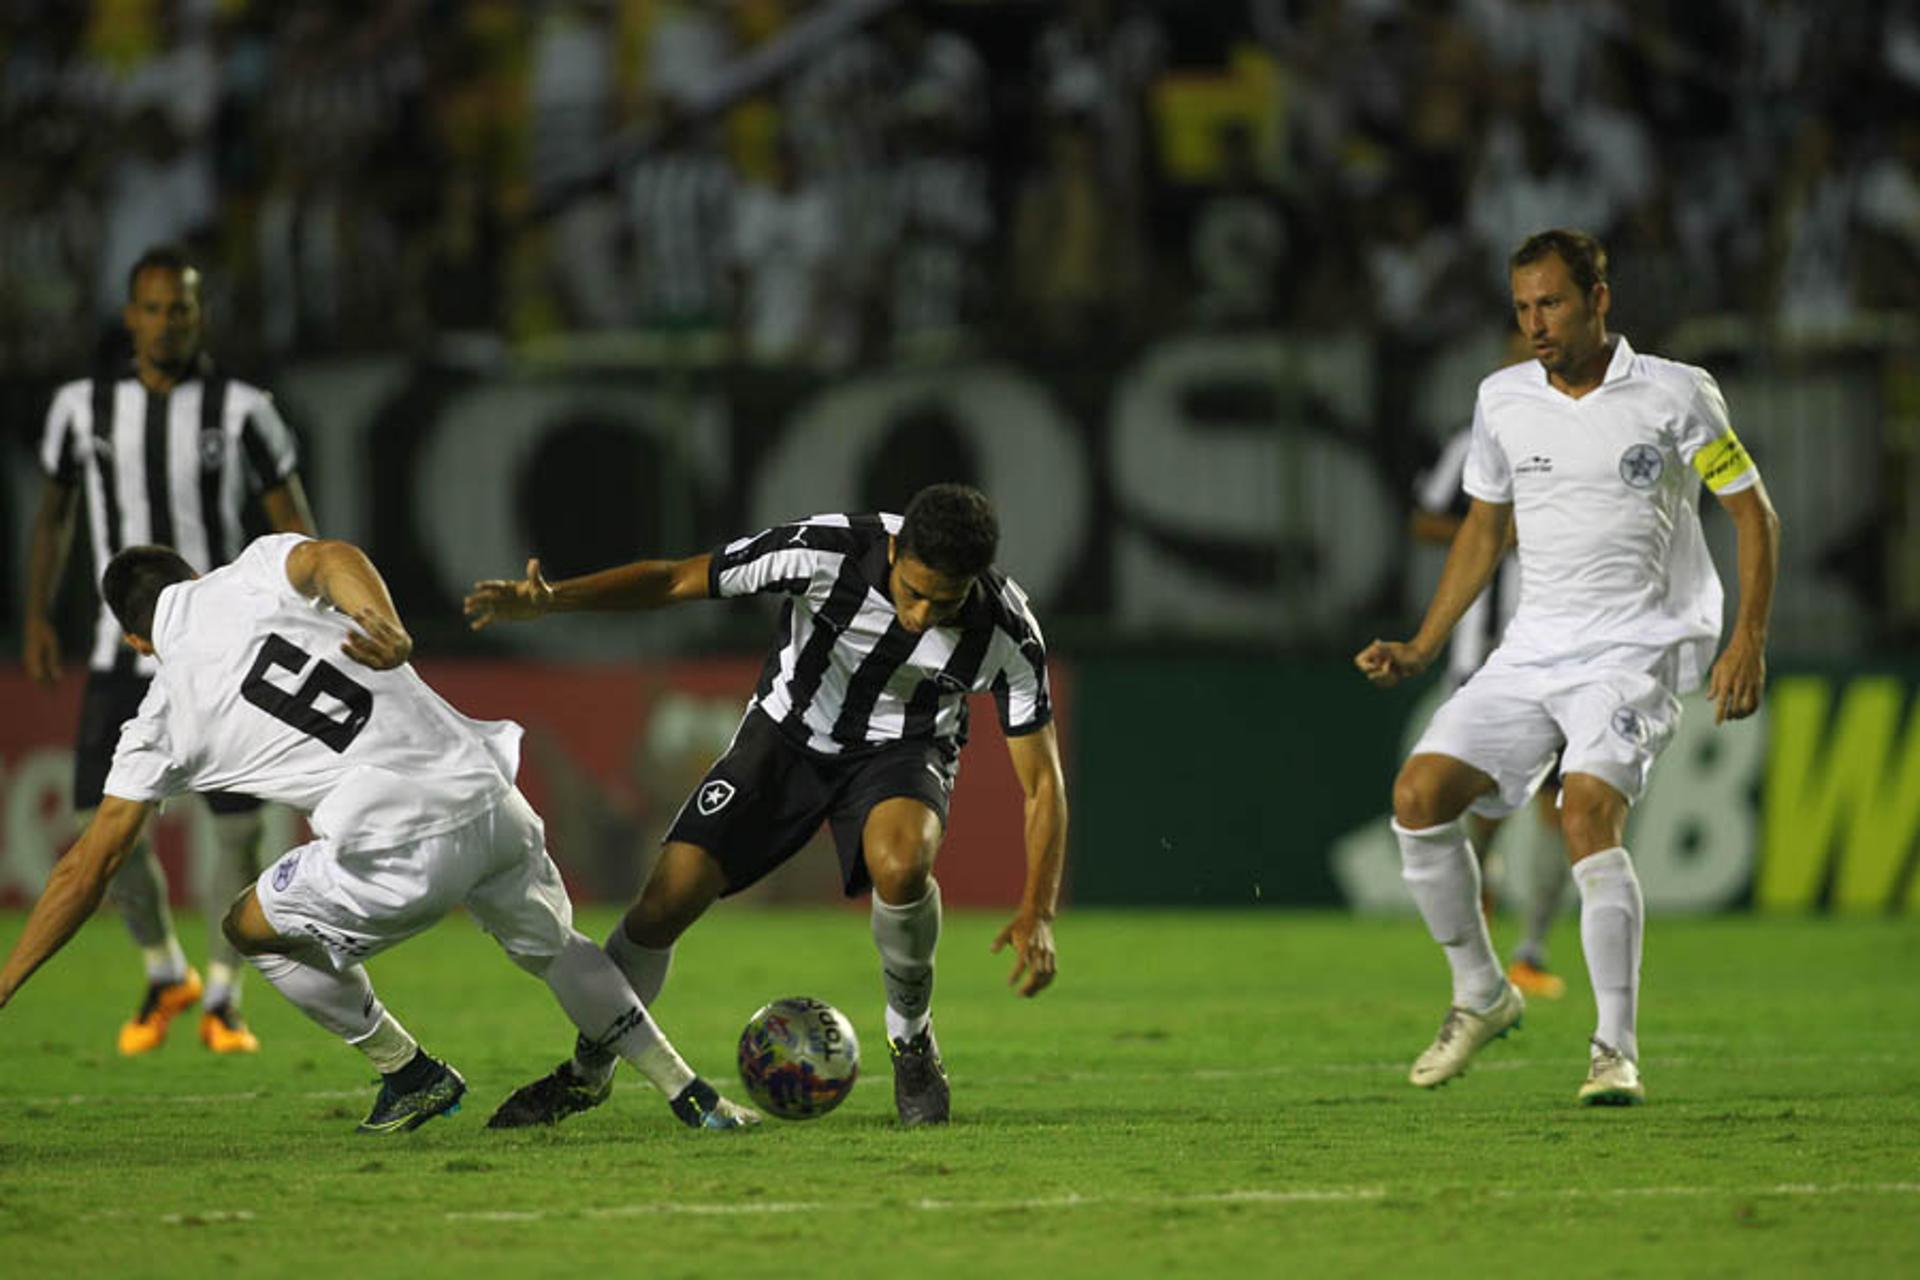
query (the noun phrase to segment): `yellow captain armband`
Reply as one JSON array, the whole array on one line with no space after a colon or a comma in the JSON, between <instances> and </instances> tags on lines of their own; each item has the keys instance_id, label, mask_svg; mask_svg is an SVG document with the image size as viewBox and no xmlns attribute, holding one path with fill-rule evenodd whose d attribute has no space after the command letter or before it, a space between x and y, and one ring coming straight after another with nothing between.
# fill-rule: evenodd
<instances>
[{"instance_id":1,"label":"yellow captain armband","mask_svg":"<svg viewBox=\"0 0 1920 1280\"><path fill-rule=\"evenodd\" d=\"M1691 463L1708 488L1716 492L1721 492L1754 469L1753 460L1739 440L1730 432L1697 451Z\"/></svg>"}]
</instances>

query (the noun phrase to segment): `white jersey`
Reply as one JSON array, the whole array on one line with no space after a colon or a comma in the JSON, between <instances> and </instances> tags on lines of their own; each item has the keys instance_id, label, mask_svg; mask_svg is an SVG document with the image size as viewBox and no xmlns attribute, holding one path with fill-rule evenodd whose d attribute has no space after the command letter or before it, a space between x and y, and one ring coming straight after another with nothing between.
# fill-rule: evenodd
<instances>
[{"instance_id":1,"label":"white jersey","mask_svg":"<svg viewBox=\"0 0 1920 1280\"><path fill-rule=\"evenodd\" d=\"M122 731L104 791L125 799L152 803L185 791L233 791L273 800L309 814L315 834L340 849L397 847L465 824L501 800L517 772L520 726L508 721L481 722L460 714L428 687L409 664L384 672L362 667L339 652L350 623L342 614L299 593L287 579L286 558L303 536L283 533L257 539L230 565L161 592L151 630L159 668L137 715Z\"/></svg>"},{"instance_id":2,"label":"white jersey","mask_svg":"<svg viewBox=\"0 0 1920 1280\"><path fill-rule=\"evenodd\" d=\"M1723 594L1698 521L1697 502L1701 479L1722 496L1753 486L1759 475L1731 429L1723 396L1705 370L1636 352L1619 335L1602 385L1577 400L1553 388L1537 361L1514 365L1488 376L1480 386L1463 485L1473 498L1513 505L1522 573L1521 599L1501 646L1515 655L1547 661L1580 660L1620 646L1674 651L1678 693L1701 684L1720 631Z\"/></svg>"}]
</instances>

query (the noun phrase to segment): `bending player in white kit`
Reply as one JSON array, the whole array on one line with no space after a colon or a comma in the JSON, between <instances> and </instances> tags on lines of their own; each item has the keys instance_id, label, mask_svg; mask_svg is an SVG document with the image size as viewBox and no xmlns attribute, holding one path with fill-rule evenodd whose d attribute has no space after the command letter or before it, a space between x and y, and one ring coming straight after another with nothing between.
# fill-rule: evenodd
<instances>
[{"instance_id":1,"label":"bending player in white kit","mask_svg":"<svg viewBox=\"0 0 1920 1280\"><path fill-rule=\"evenodd\" d=\"M1412 1083L1430 1088L1463 1073L1474 1052L1519 1024L1525 1000L1502 975L1481 913L1478 867L1459 820L1467 809L1498 817L1524 805L1562 749L1562 829L1581 899L1581 937L1599 1014L1580 1102L1617 1105L1643 1100L1635 1026L1644 903L1623 840L1627 812L1680 718L1679 695L1706 683L1719 721L1747 716L1759 706L1765 675L1764 647L1778 558L1778 522L1756 469L1731 429L1719 387L1705 370L1638 353L1605 326L1610 304L1604 249L1584 232L1557 230L1531 236L1510 259L1514 311L1538 361L1497 371L1481 383L1463 486L1473 499L1419 632L1407 643L1374 640L1354 660L1372 682L1386 687L1425 670L1495 569L1514 530L1522 568L1521 602L1495 654L1436 714L1394 782L1394 825L1409 890L1452 967L1454 997L1437 1037L1411 1068ZM1740 602L1731 640L1707 673L1721 625L1722 591L1698 524L1696 474L1715 494L1737 526Z\"/></svg>"},{"instance_id":2,"label":"bending player in white kit","mask_svg":"<svg viewBox=\"0 0 1920 1280\"><path fill-rule=\"evenodd\" d=\"M436 695L407 663L412 647L378 572L356 547L288 534L259 538L231 564L201 577L170 547L132 547L115 556L103 575L102 593L135 649L158 660L158 674L137 715L123 730L98 813L75 846L60 860L0 975L0 1005L80 927L161 801L185 791L238 790L307 811L316 839L286 854L236 900L225 921L226 934L272 984L318 1024L363 1052L384 1077L362 1132L405 1131L456 1109L466 1084L454 1069L427 1054L376 998L361 961L431 926L455 905L463 905L521 967L545 980L584 1037L624 1057L663 1092L679 1120L694 1128L728 1129L758 1122L758 1114L722 1098L681 1059L603 951L572 928L571 904L545 847L542 823L514 785L521 729L510 721L471 721Z\"/></svg>"}]
</instances>

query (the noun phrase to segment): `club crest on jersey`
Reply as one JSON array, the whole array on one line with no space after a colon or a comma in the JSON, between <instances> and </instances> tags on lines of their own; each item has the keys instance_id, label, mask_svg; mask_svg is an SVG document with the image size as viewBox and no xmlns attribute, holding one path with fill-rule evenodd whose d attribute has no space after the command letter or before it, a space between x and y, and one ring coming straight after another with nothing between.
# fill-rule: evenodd
<instances>
[{"instance_id":1,"label":"club crest on jersey","mask_svg":"<svg viewBox=\"0 0 1920 1280\"><path fill-rule=\"evenodd\" d=\"M724 808L735 796L736 790L733 784L721 779L715 779L703 784L697 796L697 808L702 816L712 816Z\"/></svg>"},{"instance_id":2,"label":"club crest on jersey","mask_svg":"<svg viewBox=\"0 0 1920 1280\"><path fill-rule=\"evenodd\" d=\"M202 470L213 471L220 468L224 453L224 437L222 432L216 429L211 429L200 432L198 446L199 459Z\"/></svg>"},{"instance_id":3,"label":"club crest on jersey","mask_svg":"<svg viewBox=\"0 0 1920 1280\"><path fill-rule=\"evenodd\" d=\"M1658 449L1644 442L1632 445L1622 455L1619 462L1619 473L1628 486L1637 489L1649 489L1658 482L1664 469L1664 461Z\"/></svg>"},{"instance_id":4,"label":"club crest on jersey","mask_svg":"<svg viewBox=\"0 0 1920 1280\"><path fill-rule=\"evenodd\" d=\"M1649 727L1644 716L1633 708L1623 706L1616 709L1611 718L1611 726L1615 732L1628 741L1636 745L1645 745L1649 735Z\"/></svg>"}]
</instances>

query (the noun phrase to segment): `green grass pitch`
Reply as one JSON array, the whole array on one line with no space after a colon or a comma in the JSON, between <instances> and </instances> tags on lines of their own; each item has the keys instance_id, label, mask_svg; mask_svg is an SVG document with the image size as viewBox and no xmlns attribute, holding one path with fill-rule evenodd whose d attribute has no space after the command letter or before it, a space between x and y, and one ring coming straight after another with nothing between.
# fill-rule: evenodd
<instances>
[{"instance_id":1,"label":"green grass pitch","mask_svg":"<svg viewBox=\"0 0 1920 1280\"><path fill-rule=\"evenodd\" d=\"M941 1132L894 1129L876 968L862 912L719 909L685 939L658 1016L695 1066L734 1092L733 1037L764 998L811 993L845 1008L864 1037L866 1075L842 1110L822 1120L717 1136L680 1130L656 1095L625 1071L611 1104L547 1132L487 1133L483 1123L500 1097L562 1057L571 1033L544 990L459 918L375 961L374 980L395 1013L470 1080L466 1109L408 1136L369 1139L351 1132L373 1097L365 1062L312 1027L256 978L247 1005L266 1050L255 1059L213 1059L182 1020L156 1055L121 1061L111 1043L139 982L117 921L97 919L0 1016L0 1273L9 1276L730 1276L1913 1275L1920 1250L1920 923L1898 920L1655 919L1647 940L1641 1027L1649 1105L1593 1112L1573 1105L1593 1015L1570 919L1554 940L1570 995L1531 1006L1522 1032L1486 1050L1467 1079L1428 1094L1403 1081L1446 1003L1445 965L1417 923L1324 915L1070 912L1060 921L1061 981L1038 1001L1012 998L988 944L1000 916L950 915L935 1006L954 1086L956 1123ZM18 913L0 916L0 944L18 935ZM594 912L582 927L603 935L612 916Z\"/></svg>"}]
</instances>

